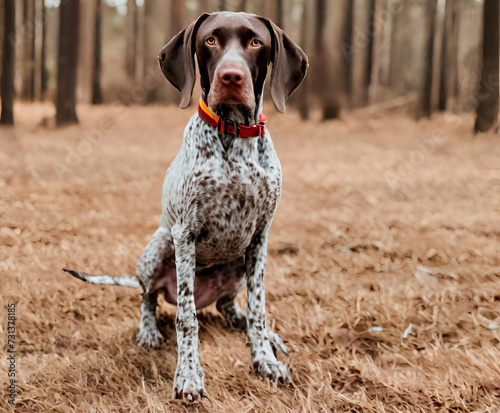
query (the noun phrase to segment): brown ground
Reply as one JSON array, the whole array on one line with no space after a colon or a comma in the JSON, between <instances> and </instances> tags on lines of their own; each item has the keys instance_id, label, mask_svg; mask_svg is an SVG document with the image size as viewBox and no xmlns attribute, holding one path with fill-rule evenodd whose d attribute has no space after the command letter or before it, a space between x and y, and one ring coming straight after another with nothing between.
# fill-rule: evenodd
<instances>
[{"instance_id":1,"label":"brown ground","mask_svg":"<svg viewBox=\"0 0 500 413\"><path fill-rule=\"evenodd\" d=\"M171 399L172 378L176 361L175 308L161 301L161 328L168 340L160 351L138 348L133 337L138 326L140 294L132 289L87 285L60 271L63 266L95 273L134 274L135 262L159 222L162 179L180 144L182 129L193 109L151 107L113 108L79 107L81 126L56 130L40 126L41 119L52 114L52 106L17 106L18 125L14 130L0 129L0 264L2 297L0 345L5 350L7 301L17 303L18 396L16 412L155 412L170 411L231 412L500 412L500 330L494 327L500 324L500 141L497 135L469 136L473 119L449 115L416 122L397 115L371 120L361 112L341 121L318 124L299 122L295 114L277 115L270 111L270 128L283 166L284 192L271 232L267 278L267 309L269 326L286 340L291 351L288 361L293 371L293 386L280 388L256 377L252 370L246 335L228 327L212 306L200 318L200 351L208 396L194 409ZM1 411L9 411L5 397L6 359L4 350L0 359ZM405 339L401 336L411 322L414 331ZM103 132L102 139L91 142L88 137ZM374 326L383 327L381 332L369 331ZM424 144L428 152L416 152Z\"/></svg>"}]
</instances>

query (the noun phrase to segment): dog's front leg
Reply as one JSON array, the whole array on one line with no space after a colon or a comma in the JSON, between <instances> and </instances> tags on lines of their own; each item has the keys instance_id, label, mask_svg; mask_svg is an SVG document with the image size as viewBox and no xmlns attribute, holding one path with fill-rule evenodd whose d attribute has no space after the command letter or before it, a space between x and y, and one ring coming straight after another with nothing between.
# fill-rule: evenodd
<instances>
[{"instance_id":1,"label":"dog's front leg","mask_svg":"<svg viewBox=\"0 0 500 413\"><path fill-rule=\"evenodd\" d=\"M193 233L184 227L175 225L172 229L172 235L175 247L175 253L177 277L177 308L176 323L178 355L173 387L173 393L174 397L196 402L200 401L204 391L203 380L204 374L200 365L198 350L198 323L194 298L194 288L196 260L195 255L195 237Z\"/></svg>"},{"instance_id":2,"label":"dog's front leg","mask_svg":"<svg viewBox=\"0 0 500 413\"><path fill-rule=\"evenodd\" d=\"M286 348L277 334L272 333L267 330L265 314L265 293L264 278L267 256L267 250L268 230L256 235L247 249L246 254L246 271L248 296L247 319L247 324L251 350L251 355L254 368L258 374L271 380L276 383L279 381L286 383L290 381L290 374L287 366L283 363L277 360L274 349L277 349L286 352Z\"/></svg>"}]
</instances>

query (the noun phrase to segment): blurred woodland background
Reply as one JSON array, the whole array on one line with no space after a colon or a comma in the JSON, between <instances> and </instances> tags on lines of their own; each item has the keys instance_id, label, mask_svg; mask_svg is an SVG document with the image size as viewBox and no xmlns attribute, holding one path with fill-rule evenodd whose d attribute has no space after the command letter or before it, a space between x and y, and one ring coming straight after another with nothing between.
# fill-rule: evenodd
<instances>
[{"instance_id":1,"label":"blurred woodland background","mask_svg":"<svg viewBox=\"0 0 500 413\"><path fill-rule=\"evenodd\" d=\"M269 17L281 27L303 48L310 58L310 70L304 85L293 96L289 106L298 109L303 119L308 119L312 110L320 111L322 119L338 118L342 111L371 105L374 109L401 108L417 117L430 116L434 111L478 112L476 131L485 131L498 127L499 75L499 0L283 0L23 0L2 0L0 20L1 27L2 124L13 124L12 101L14 97L26 101L53 100L57 108L57 124L77 122L75 103L177 104L180 96L163 78L156 61L157 52L173 36L203 12L220 10L245 11Z\"/></svg>"},{"instance_id":2,"label":"blurred woodland background","mask_svg":"<svg viewBox=\"0 0 500 413\"><path fill-rule=\"evenodd\" d=\"M1 124L0 133L0 297L16 305L17 396L15 408L0 396L0 412L186 412L187 406L171 398L176 364L176 309L160 298L159 325L165 339L164 348L154 352L136 345L141 297L137 290L97 286L81 282L61 272L64 267L100 274L136 274L136 261L160 223L161 194L165 172L181 146L185 127L195 108L200 89L195 89L189 110L179 110L180 95L161 74L156 57L163 45L204 11L243 10L271 18L309 54L309 75L287 104L287 114L274 113L272 102L264 102L269 129L283 169L283 193L270 231L266 277L266 305L269 327L287 342L293 385L276 387L253 372L246 333L228 327L213 305L200 314L200 356L205 375L206 396L195 411L210 413L261 412L437 413L454 412L500 413L500 139L498 135L499 89L499 0L0 0ZM7 323L0 321L0 348L7 348ZM2 355L0 371L7 371L11 363ZM7 375L1 373L0 388L6 388ZM236 300L246 308L243 291ZM490 132L474 136L473 130Z\"/></svg>"}]
</instances>

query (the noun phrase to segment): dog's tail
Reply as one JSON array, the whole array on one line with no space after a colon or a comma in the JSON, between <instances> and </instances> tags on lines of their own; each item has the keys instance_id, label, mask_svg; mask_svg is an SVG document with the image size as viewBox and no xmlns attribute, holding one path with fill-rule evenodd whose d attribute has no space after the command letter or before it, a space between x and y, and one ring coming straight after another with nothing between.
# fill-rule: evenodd
<instances>
[{"instance_id":1,"label":"dog's tail","mask_svg":"<svg viewBox=\"0 0 500 413\"><path fill-rule=\"evenodd\" d=\"M135 276L118 277L106 275L92 275L81 272L78 272L64 268L63 271L67 272L80 280L88 282L93 284L104 285L114 285L121 286L130 287L138 289L142 291L142 287L137 277Z\"/></svg>"}]
</instances>

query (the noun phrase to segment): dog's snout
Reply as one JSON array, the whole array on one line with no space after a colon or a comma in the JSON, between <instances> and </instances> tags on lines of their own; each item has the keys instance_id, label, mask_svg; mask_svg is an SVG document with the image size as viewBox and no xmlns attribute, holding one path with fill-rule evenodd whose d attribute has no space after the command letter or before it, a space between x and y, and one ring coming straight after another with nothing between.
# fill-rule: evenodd
<instances>
[{"instance_id":1,"label":"dog's snout","mask_svg":"<svg viewBox=\"0 0 500 413\"><path fill-rule=\"evenodd\" d=\"M219 71L219 78L222 84L226 86L237 85L239 86L243 83L245 75L243 71L239 69L231 68L226 68L228 69L223 69Z\"/></svg>"},{"instance_id":2,"label":"dog's snout","mask_svg":"<svg viewBox=\"0 0 500 413\"><path fill-rule=\"evenodd\" d=\"M242 58L233 56L224 56L217 66L214 73L214 80L211 86L207 101L212 108L217 110L221 104L240 104L246 107L250 110L253 110L255 103L252 75L246 62ZM234 51L230 50L228 53L234 55Z\"/></svg>"}]
</instances>

